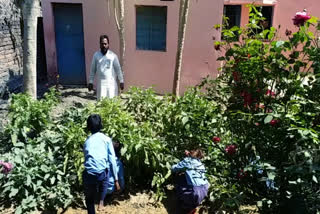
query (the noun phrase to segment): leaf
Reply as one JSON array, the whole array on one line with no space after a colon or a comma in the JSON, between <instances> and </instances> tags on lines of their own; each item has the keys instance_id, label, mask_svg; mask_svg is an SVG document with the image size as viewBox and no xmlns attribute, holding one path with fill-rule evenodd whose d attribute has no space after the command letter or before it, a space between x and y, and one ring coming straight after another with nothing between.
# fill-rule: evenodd
<instances>
[{"instance_id":1,"label":"leaf","mask_svg":"<svg viewBox=\"0 0 320 214\"><path fill-rule=\"evenodd\" d=\"M17 135L15 133L11 135L11 140L14 146L16 144L17 140Z\"/></svg>"},{"instance_id":2,"label":"leaf","mask_svg":"<svg viewBox=\"0 0 320 214\"><path fill-rule=\"evenodd\" d=\"M313 175L312 180L316 183L318 183L318 181L315 175Z\"/></svg>"},{"instance_id":3,"label":"leaf","mask_svg":"<svg viewBox=\"0 0 320 214\"><path fill-rule=\"evenodd\" d=\"M282 46L282 44L283 46L285 42L283 41L277 41L276 44L277 49L278 48Z\"/></svg>"},{"instance_id":4,"label":"leaf","mask_svg":"<svg viewBox=\"0 0 320 214\"><path fill-rule=\"evenodd\" d=\"M30 186L31 182L31 177L28 173L26 181L26 186Z\"/></svg>"},{"instance_id":5,"label":"leaf","mask_svg":"<svg viewBox=\"0 0 320 214\"><path fill-rule=\"evenodd\" d=\"M187 117L183 117L182 120L183 125L185 125L189 120L189 118Z\"/></svg>"},{"instance_id":6,"label":"leaf","mask_svg":"<svg viewBox=\"0 0 320 214\"><path fill-rule=\"evenodd\" d=\"M262 207L262 201L257 201L257 205L258 207Z\"/></svg>"},{"instance_id":7,"label":"leaf","mask_svg":"<svg viewBox=\"0 0 320 214\"><path fill-rule=\"evenodd\" d=\"M16 147L24 147L26 145L24 143L20 142L13 145Z\"/></svg>"},{"instance_id":8,"label":"leaf","mask_svg":"<svg viewBox=\"0 0 320 214\"><path fill-rule=\"evenodd\" d=\"M14 188L12 188L10 194L9 193L9 198L11 198L16 195L19 191L18 189Z\"/></svg>"},{"instance_id":9,"label":"leaf","mask_svg":"<svg viewBox=\"0 0 320 214\"><path fill-rule=\"evenodd\" d=\"M270 123L273 118L273 116L272 115L268 115L264 120L264 122L265 124Z\"/></svg>"},{"instance_id":10,"label":"leaf","mask_svg":"<svg viewBox=\"0 0 320 214\"><path fill-rule=\"evenodd\" d=\"M21 206L20 206L16 208L15 213L16 214L22 214L22 210Z\"/></svg>"},{"instance_id":11,"label":"leaf","mask_svg":"<svg viewBox=\"0 0 320 214\"><path fill-rule=\"evenodd\" d=\"M276 175L274 172L268 172L267 175L268 175L268 179L273 180L274 180L274 179Z\"/></svg>"},{"instance_id":12,"label":"leaf","mask_svg":"<svg viewBox=\"0 0 320 214\"><path fill-rule=\"evenodd\" d=\"M55 177L51 177L50 179L50 183L53 185L55 181L56 178Z\"/></svg>"}]
</instances>

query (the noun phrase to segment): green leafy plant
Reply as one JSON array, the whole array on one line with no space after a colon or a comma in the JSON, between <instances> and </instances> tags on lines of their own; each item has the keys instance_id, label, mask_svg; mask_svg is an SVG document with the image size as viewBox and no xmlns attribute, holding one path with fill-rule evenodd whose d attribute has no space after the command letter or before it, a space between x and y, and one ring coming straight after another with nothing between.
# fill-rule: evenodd
<instances>
[{"instance_id":1,"label":"green leafy plant","mask_svg":"<svg viewBox=\"0 0 320 214\"><path fill-rule=\"evenodd\" d=\"M213 81L206 79L201 86L208 89L207 98L216 102L221 101L224 110L223 117L227 118L223 125L225 131L224 136L227 141L228 146L219 144L221 152L228 154L221 157L228 161L230 168L226 176L220 177L228 183L233 183L238 193L242 193L243 197L237 203L245 203L247 198L249 203L255 200L261 213L281 213L291 208L306 212L314 213L319 211L318 203L319 198L315 190L319 187L318 183L319 173L318 155L319 145L319 125L316 119L318 114L319 99L317 98L319 93L318 80L319 48L318 38L314 36L318 33L320 25L315 17L308 17L303 13L305 20L298 25L298 31L293 33L287 30L287 40L279 40L277 36L277 28L265 29L260 25L264 19L261 14L254 6L250 6L250 23L244 28L223 29L226 41L214 43L217 51L224 50L223 55L219 58L223 63L220 77ZM310 31L312 25L316 28L316 34ZM240 35L240 40L235 40L236 35Z\"/></svg>"}]
</instances>

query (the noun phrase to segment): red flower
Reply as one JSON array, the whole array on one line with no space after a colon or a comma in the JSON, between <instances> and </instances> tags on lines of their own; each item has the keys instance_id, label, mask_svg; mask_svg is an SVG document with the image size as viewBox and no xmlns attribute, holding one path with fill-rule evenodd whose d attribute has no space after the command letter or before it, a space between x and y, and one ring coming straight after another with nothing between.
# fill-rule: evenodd
<instances>
[{"instance_id":1,"label":"red flower","mask_svg":"<svg viewBox=\"0 0 320 214\"><path fill-rule=\"evenodd\" d=\"M230 145L226 147L225 150L228 155L234 155L236 152L236 147L237 149L236 145Z\"/></svg>"},{"instance_id":2,"label":"red flower","mask_svg":"<svg viewBox=\"0 0 320 214\"><path fill-rule=\"evenodd\" d=\"M220 46L221 48L220 44L215 44L214 46L215 50L220 50Z\"/></svg>"},{"instance_id":3,"label":"red flower","mask_svg":"<svg viewBox=\"0 0 320 214\"><path fill-rule=\"evenodd\" d=\"M236 82L240 81L240 77L239 72L233 71L235 72L232 72L233 77Z\"/></svg>"},{"instance_id":4,"label":"red flower","mask_svg":"<svg viewBox=\"0 0 320 214\"><path fill-rule=\"evenodd\" d=\"M249 54L246 56L249 58L251 58L251 55Z\"/></svg>"},{"instance_id":5,"label":"red flower","mask_svg":"<svg viewBox=\"0 0 320 214\"><path fill-rule=\"evenodd\" d=\"M286 30L285 32L286 36L290 36L292 33L292 31L287 29Z\"/></svg>"},{"instance_id":6,"label":"red flower","mask_svg":"<svg viewBox=\"0 0 320 214\"><path fill-rule=\"evenodd\" d=\"M215 144L216 144L222 140L218 137L216 136L214 137L212 138L214 139L212 139Z\"/></svg>"},{"instance_id":7,"label":"red flower","mask_svg":"<svg viewBox=\"0 0 320 214\"><path fill-rule=\"evenodd\" d=\"M257 126L261 125L257 122L254 124Z\"/></svg>"},{"instance_id":8,"label":"red flower","mask_svg":"<svg viewBox=\"0 0 320 214\"><path fill-rule=\"evenodd\" d=\"M250 93L246 92L244 92L244 106L246 107L251 105L252 103L252 95Z\"/></svg>"},{"instance_id":9,"label":"red flower","mask_svg":"<svg viewBox=\"0 0 320 214\"><path fill-rule=\"evenodd\" d=\"M242 169L238 172L237 177L240 181L241 180L247 176L247 172Z\"/></svg>"},{"instance_id":10,"label":"red flower","mask_svg":"<svg viewBox=\"0 0 320 214\"><path fill-rule=\"evenodd\" d=\"M276 126L279 122L279 120L275 119L273 120L271 120L270 123L271 126Z\"/></svg>"},{"instance_id":11,"label":"red flower","mask_svg":"<svg viewBox=\"0 0 320 214\"><path fill-rule=\"evenodd\" d=\"M293 20L293 24L297 26L303 26L305 23L307 21L312 17L308 15L307 14L305 9L303 12L297 12L293 19L291 20Z\"/></svg>"}]
</instances>

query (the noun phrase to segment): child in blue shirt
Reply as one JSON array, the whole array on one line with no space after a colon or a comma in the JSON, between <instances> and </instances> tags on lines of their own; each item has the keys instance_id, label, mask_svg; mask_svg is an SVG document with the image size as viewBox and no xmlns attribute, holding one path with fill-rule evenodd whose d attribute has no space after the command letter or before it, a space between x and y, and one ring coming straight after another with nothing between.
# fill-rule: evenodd
<instances>
[{"instance_id":1,"label":"child in blue shirt","mask_svg":"<svg viewBox=\"0 0 320 214\"><path fill-rule=\"evenodd\" d=\"M93 135L89 136L85 142L83 151L84 151L85 160L84 163L85 169L83 173L83 179L85 198L88 214L95 214L94 200L97 189L101 189L99 208L100 210L103 206L103 201L105 197L107 192L108 176L108 171L112 171L114 177L116 189L119 190L120 188L118 181L117 170L115 153L111 139L102 133L100 131L102 127L101 117L97 114L93 114L88 117L87 122L87 128Z\"/></svg>"},{"instance_id":2,"label":"child in blue shirt","mask_svg":"<svg viewBox=\"0 0 320 214\"><path fill-rule=\"evenodd\" d=\"M195 213L197 206L199 206L203 199L207 196L209 184L207 179L205 175L205 167L200 160L203 158L204 154L200 149L194 149L187 153L187 157L185 158L177 164L173 165L171 171L178 174L177 181L175 186L176 190L177 202L177 214L191 214Z\"/></svg>"},{"instance_id":3,"label":"child in blue shirt","mask_svg":"<svg viewBox=\"0 0 320 214\"><path fill-rule=\"evenodd\" d=\"M120 153L122 146L122 145L119 141L115 140L113 142L114 151L115 149L116 159L117 169L118 179L121 191L123 191L125 182L124 179L124 169L123 164L120 158L121 154ZM113 173L110 170L109 172L109 176L110 176L108 181L107 196L112 194L115 190L115 185Z\"/></svg>"}]
</instances>

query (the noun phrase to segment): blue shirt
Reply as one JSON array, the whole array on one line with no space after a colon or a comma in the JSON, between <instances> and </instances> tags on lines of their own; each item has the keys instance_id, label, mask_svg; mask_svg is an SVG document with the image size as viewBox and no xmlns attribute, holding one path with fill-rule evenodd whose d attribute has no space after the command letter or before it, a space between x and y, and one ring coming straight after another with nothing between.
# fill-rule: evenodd
<instances>
[{"instance_id":1,"label":"blue shirt","mask_svg":"<svg viewBox=\"0 0 320 214\"><path fill-rule=\"evenodd\" d=\"M186 157L181 161L177 164L173 165L171 170L174 172L185 172L186 180L187 180L187 184L193 186L200 186L208 184L207 178L206 178L205 174L206 172L205 167L199 159L194 158L190 157Z\"/></svg>"},{"instance_id":2,"label":"blue shirt","mask_svg":"<svg viewBox=\"0 0 320 214\"><path fill-rule=\"evenodd\" d=\"M120 159L118 157L116 161L117 163L117 171L119 180L119 184L122 192L124 189L125 182L124 177L124 170L123 165ZM114 177L112 172L111 171L109 175L111 175L108 180L107 190L107 194L111 194L115 190L115 186Z\"/></svg>"},{"instance_id":3,"label":"blue shirt","mask_svg":"<svg viewBox=\"0 0 320 214\"><path fill-rule=\"evenodd\" d=\"M114 152L113 144L111 139L105 135L99 132L96 133L88 137L84 145L84 152L85 160L84 165L87 172L88 173L93 175L102 173L103 171L107 169L112 171L115 180L118 180L117 168L115 150Z\"/></svg>"}]
</instances>

